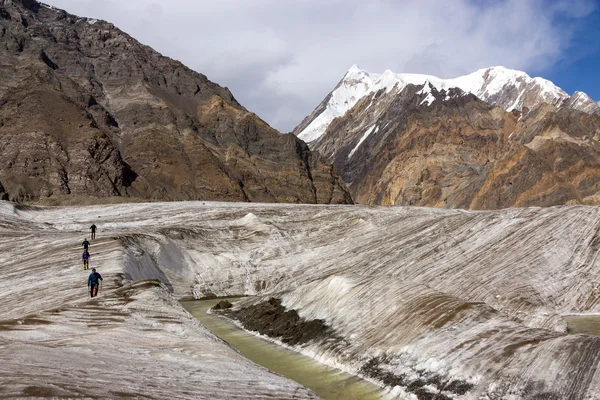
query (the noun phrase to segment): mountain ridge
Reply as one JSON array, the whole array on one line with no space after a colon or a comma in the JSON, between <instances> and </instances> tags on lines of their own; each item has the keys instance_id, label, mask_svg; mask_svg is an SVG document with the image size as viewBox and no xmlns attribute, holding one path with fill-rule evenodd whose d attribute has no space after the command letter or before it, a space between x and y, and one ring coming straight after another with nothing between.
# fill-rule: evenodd
<instances>
[{"instance_id":1,"label":"mountain ridge","mask_svg":"<svg viewBox=\"0 0 600 400\"><path fill-rule=\"evenodd\" d=\"M566 106L590 113L600 114L600 106L583 92L576 92L571 96L548 80L538 77L532 78L524 72L499 66L480 69L470 74L449 79L442 79L431 75L404 73L397 74L389 70L381 74L367 72L354 64L348 70L340 81L320 105L292 131L295 135L309 143L319 138L334 118L340 117L361 98L383 89L388 93L393 90L400 92L408 84L423 84L428 81L439 90L456 87L466 92L472 93L482 100L510 111L516 109L520 111L525 107L530 109L543 102L558 106L568 102Z\"/></svg>"}]
</instances>

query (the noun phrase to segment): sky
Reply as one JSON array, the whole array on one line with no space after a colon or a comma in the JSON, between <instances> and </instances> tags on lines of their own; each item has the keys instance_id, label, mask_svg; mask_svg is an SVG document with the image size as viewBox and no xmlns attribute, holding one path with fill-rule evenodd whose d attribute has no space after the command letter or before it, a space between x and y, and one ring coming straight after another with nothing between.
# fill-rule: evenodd
<instances>
[{"instance_id":1,"label":"sky","mask_svg":"<svg viewBox=\"0 0 600 400\"><path fill-rule=\"evenodd\" d=\"M391 71L430 74L445 78L460 76L482 68L499 65L549 79L570 94L577 90L585 92L598 102L600 95L600 0L269 0L79 0L42 0L47 3L77 15L109 21L141 42L205 75L211 80L230 89L240 103L282 132L289 132L321 102L340 80L351 65L356 64L368 72Z\"/></svg>"}]
</instances>

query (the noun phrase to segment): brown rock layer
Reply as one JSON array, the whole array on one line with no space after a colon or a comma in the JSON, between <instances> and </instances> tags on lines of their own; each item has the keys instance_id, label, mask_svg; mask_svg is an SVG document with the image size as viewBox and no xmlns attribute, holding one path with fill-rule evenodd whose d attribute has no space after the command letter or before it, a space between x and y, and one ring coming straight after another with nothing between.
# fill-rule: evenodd
<instances>
[{"instance_id":1,"label":"brown rock layer","mask_svg":"<svg viewBox=\"0 0 600 400\"><path fill-rule=\"evenodd\" d=\"M33 1L17 0L0 0L0 182L10 200L32 200L59 195L128 196L159 200L211 200L322 203L350 203L351 199L343 183L331 166L292 135L282 135L239 104L228 90L210 81L205 77L141 44L109 23L80 18Z\"/></svg>"}]
</instances>

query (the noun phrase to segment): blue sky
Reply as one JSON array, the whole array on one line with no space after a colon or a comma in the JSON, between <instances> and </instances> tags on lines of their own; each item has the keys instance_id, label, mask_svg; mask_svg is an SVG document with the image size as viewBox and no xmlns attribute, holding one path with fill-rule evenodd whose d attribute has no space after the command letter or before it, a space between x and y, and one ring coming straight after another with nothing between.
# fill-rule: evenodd
<instances>
[{"instance_id":1,"label":"blue sky","mask_svg":"<svg viewBox=\"0 0 600 400\"><path fill-rule=\"evenodd\" d=\"M565 52L563 56L549 72L546 77L562 88L570 94L577 90L585 92L596 101L600 101L600 1L595 3L595 10L583 19L576 22L575 31L571 45Z\"/></svg>"},{"instance_id":2,"label":"blue sky","mask_svg":"<svg viewBox=\"0 0 600 400\"><path fill-rule=\"evenodd\" d=\"M43 0L76 15L107 20L138 40L204 74L211 80L228 87L242 104L282 132L289 132L320 103L339 81L351 65L356 64L370 72L391 71L430 74L445 78L452 78L492 66L504 66L551 80L570 94L577 90L584 91L596 101L600 100L600 80L597 70L600 66L600 0L269 0L86 0Z\"/></svg>"},{"instance_id":3,"label":"blue sky","mask_svg":"<svg viewBox=\"0 0 600 400\"><path fill-rule=\"evenodd\" d=\"M569 46L554 66L546 74L545 78L550 80L570 94L577 90L585 92L596 101L600 101L600 1L591 3L595 8L589 15L575 21L566 21L567 24L574 24L573 37Z\"/></svg>"}]
</instances>

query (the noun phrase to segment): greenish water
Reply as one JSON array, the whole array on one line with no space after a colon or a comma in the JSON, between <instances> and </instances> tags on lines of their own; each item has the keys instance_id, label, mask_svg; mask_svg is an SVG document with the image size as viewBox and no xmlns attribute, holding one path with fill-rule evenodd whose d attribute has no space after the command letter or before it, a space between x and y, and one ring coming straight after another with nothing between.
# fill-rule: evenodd
<instances>
[{"instance_id":1,"label":"greenish water","mask_svg":"<svg viewBox=\"0 0 600 400\"><path fill-rule=\"evenodd\" d=\"M568 326L568 332L574 334L584 334L600 336L600 315L572 315L568 316L565 316Z\"/></svg>"},{"instance_id":2,"label":"greenish water","mask_svg":"<svg viewBox=\"0 0 600 400\"><path fill-rule=\"evenodd\" d=\"M291 379L312 390L324 400L377 400L386 398L385 394L376 386L358 378L322 364L308 357L275 344L248 333L222 318L205 313L210 308L222 299L213 299L211 300L189 301L181 302L185 309L196 318L214 334L224 340L237 349L247 358L256 363L263 366L276 373ZM232 303L237 299L229 299Z\"/></svg>"}]
</instances>

